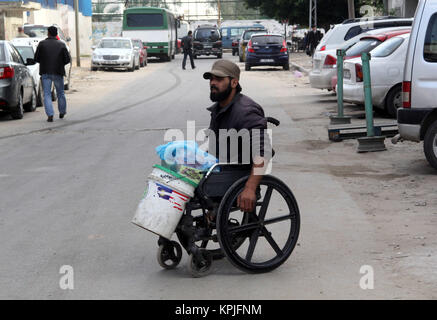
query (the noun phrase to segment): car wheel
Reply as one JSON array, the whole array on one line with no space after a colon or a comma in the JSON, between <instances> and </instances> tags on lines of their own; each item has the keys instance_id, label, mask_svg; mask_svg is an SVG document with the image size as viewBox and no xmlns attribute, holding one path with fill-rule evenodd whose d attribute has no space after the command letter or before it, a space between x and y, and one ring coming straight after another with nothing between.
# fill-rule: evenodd
<instances>
[{"instance_id":1,"label":"car wheel","mask_svg":"<svg viewBox=\"0 0 437 320\"><path fill-rule=\"evenodd\" d=\"M193 59L197 59L198 56L197 55L193 55Z\"/></svg>"},{"instance_id":2,"label":"car wheel","mask_svg":"<svg viewBox=\"0 0 437 320\"><path fill-rule=\"evenodd\" d=\"M175 58L175 54L173 54L172 57L173 61Z\"/></svg>"},{"instance_id":3,"label":"car wheel","mask_svg":"<svg viewBox=\"0 0 437 320\"><path fill-rule=\"evenodd\" d=\"M42 96L42 92L41 83L38 85L37 102L37 106L42 106L43 104Z\"/></svg>"},{"instance_id":4,"label":"car wheel","mask_svg":"<svg viewBox=\"0 0 437 320\"><path fill-rule=\"evenodd\" d=\"M135 70L139 70L140 68L140 64L138 63L137 65L136 63Z\"/></svg>"},{"instance_id":5,"label":"car wheel","mask_svg":"<svg viewBox=\"0 0 437 320\"><path fill-rule=\"evenodd\" d=\"M232 54L232 56L235 56L235 51L233 51Z\"/></svg>"},{"instance_id":6,"label":"car wheel","mask_svg":"<svg viewBox=\"0 0 437 320\"><path fill-rule=\"evenodd\" d=\"M23 98L21 90L20 90L18 98L18 104L14 111L11 112L11 115L13 119L22 119L24 114L23 102Z\"/></svg>"},{"instance_id":7,"label":"car wheel","mask_svg":"<svg viewBox=\"0 0 437 320\"><path fill-rule=\"evenodd\" d=\"M437 169L437 121L434 121L434 122L428 129L425 135L423 147L426 158L431 166L435 169Z\"/></svg>"},{"instance_id":8,"label":"car wheel","mask_svg":"<svg viewBox=\"0 0 437 320\"><path fill-rule=\"evenodd\" d=\"M243 62L243 60L241 56L239 56L239 62Z\"/></svg>"},{"instance_id":9,"label":"car wheel","mask_svg":"<svg viewBox=\"0 0 437 320\"><path fill-rule=\"evenodd\" d=\"M251 70L251 66L250 65L246 63L245 66L245 71L250 71Z\"/></svg>"},{"instance_id":10,"label":"car wheel","mask_svg":"<svg viewBox=\"0 0 437 320\"><path fill-rule=\"evenodd\" d=\"M216 58L221 59L222 58L222 54L220 54L216 56L218 57Z\"/></svg>"},{"instance_id":11,"label":"car wheel","mask_svg":"<svg viewBox=\"0 0 437 320\"><path fill-rule=\"evenodd\" d=\"M284 70L290 70L290 66L288 62L287 65L286 63L283 67Z\"/></svg>"},{"instance_id":12,"label":"car wheel","mask_svg":"<svg viewBox=\"0 0 437 320\"><path fill-rule=\"evenodd\" d=\"M36 110L37 104L37 98L36 91L34 88L32 91L31 100L27 103L24 106L25 111L32 112L34 112Z\"/></svg>"},{"instance_id":13,"label":"car wheel","mask_svg":"<svg viewBox=\"0 0 437 320\"><path fill-rule=\"evenodd\" d=\"M128 68L128 71L133 72L134 72L135 68L135 64L133 60L132 63L132 67Z\"/></svg>"},{"instance_id":14,"label":"car wheel","mask_svg":"<svg viewBox=\"0 0 437 320\"><path fill-rule=\"evenodd\" d=\"M91 67L91 71L96 71L99 69L96 67Z\"/></svg>"},{"instance_id":15,"label":"car wheel","mask_svg":"<svg viewBox=\"0 0 437 320\"><path fill-rule=\"evenodd\" d=\"M398 85L390 90L391 91L387 94L386 103L386 110L388 114L392 117L397 118L397 109L401 107L402 107L402 90L401 86Z\"/></svg>"}]
</instances>

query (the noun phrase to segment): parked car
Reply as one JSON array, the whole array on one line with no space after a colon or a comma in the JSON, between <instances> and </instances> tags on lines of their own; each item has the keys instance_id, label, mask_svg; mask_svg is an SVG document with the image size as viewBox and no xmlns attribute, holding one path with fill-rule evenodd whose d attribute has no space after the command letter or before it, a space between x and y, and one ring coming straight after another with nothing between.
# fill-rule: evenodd
<instances>
[{"instance_id":1,"label":"parked car","mask_svg":"<svg viewBox=\"0 0 437 320\"><path fill-rule=\"evenodd\" d=\"M53 26L57 28L59 40L64 42L69 52L70 52L69 43L71 40L71 38L65 35L62 29L56 24L52 25L27 24L26 24L25 23L23 27L25 35L26 33L36 45L41 41L47 38L47 31L48 27ZM71 77L72 62L68 63L70 64L65 65L64 88L64 90L69 90L71 83L70 81ZM36 47L35 50L36 52Z\"/></svg>"},{"instance_id":2,"label":"parked car","mask_svg":"<svg viewBox=\"0 0 437 320\"><path fill-rule=\"evenodd\" d=\"M403 79L403 107L398 109L397 119L400 137L403 139L419 142L424 140L423 147L426 158L432 167L437 169L437 2L429 0L419 0L407 50Z\"/></svg>"},{"instance_id":3,"label":"parked car","mask_svg":"<svg viewBox=\"0 0 437 320\"><path fill-rule=\"evenodd\" d=\"M384 109L391 117L396 117L397 109L402 106L402 89L403 71L410 33L395 37L393 37L378 46L370 52L371 56L370 64L371 78L372 100L373 106L377 108ZM363 74L361 58L355 58L345 62L344 71L344 78L343 93L344 101L359 104L364 104Z\"/></svg>"},{"instance_id":4,"label":"parked car","mask_svg":"<svg viewBox=\"0 0 437 320\"><path fill-rule=\"evenodd\" d=\"M219 30L217 27L210 25L202 25L195 29L193 37L193 56L196 60L196 58L201 55L208 55L206 56L215 55L218 59L222 58L223 53L221 35Z\"/></svg>"},{"instance_id":5,"label":"parked car","mask_svg":"<svg viewBox=\"0 0 437 320\"><path fill-rule=\"evenodd\" d=\"M245 62L246 49L248 42L249 42L252 35L258 33L267 33L267 30L264 28L252 28L244 31L239 41L239 46L238 50L239 54L239 61L241 62Z\"/></svg>"},{"instance_id":6,"label":"parked car","mask_svg":"<svg viewBox=\"0 0 437 320\"><path fill-rule=\"evenodd\" d=\"M236 38L232 40L232 54L233 56L238 55L239 55L239 42L238 38Z\"/></svg>"},{"instance_id":7,"label":"parked car","mask_svg":"<svg viewBox=\"0 0 437 320\"><path fill-rule=\"evenodd\" d=\"M248 29L259 28L264 29L264 26L258 23L254 23L253 25L241 25L225 26L220 28L220 31L222 36L223 48L228 49L229 49L233 48L232 44L234 40L235 39L239 39L244 31Z\"/></svg>"},{"instance_id":8,"label":"parked car","mask_svg":"<svg viewBox=\"0 0 437 320\"><path fill-rule=\"evenodd\" d=\"M376 17L352 19L345 20L343 23L335 25L334 27L329 30L321 40L316 48L316 52L330 50L334 49L335 50L341 47L344 43L353 38L355 38L361 34L371 30L388 28L399 27L407 27L412 25L413 19L411 18L403 18L386 16L384 17Z\"/></svg>"},{"instance_id":9,"label":"parked car","mask_svg":"<svg viewBox=\"0 0 437 320\"><path fill-rule=\"evenodd\" d=\"M252 35L248 43L246 55L245 70L248 71L255 66L282 66L284 70L289 70L289 55L286 42L283 36L279 34L263 34L261 33Z\"/></svg>"},{"instance_id":10,"label":"parked car","mask_svg":"<svg viewBox=\"0 0 437 320\"><path fill-rule=\"evenodd\" d=\"M132 39L132 41L134 45L135 50L138 50L139 52L139 66L141 67L145 67L147 64L147 46L139 39Z\"/></svg>"},{"instance_id":11,"label":"parked car","mask_svg":"<svg viewBox=\"0 0 437 320\"><path fill-rule=\"evenodd\" d=\"M15 47L22 57L24 62L28 59L34 59L34 57L37 45L31 39L27 38L16 38L11 40L11 42ZM34 83L35 89L37 93L37 106L43 106L43 92L41 80L41 77L39 73L39 63L35 62L36 63L27 66L32 76ZM57 98L54 84L52 83L51 93L51 97L52 101L56 101Z\"/></svg>"},{"instance_id":12,"label":"parked car","mask_svg":"<svg viewBox=\"0 0 437 320\"><path fill-rule=\"evenodd\" d=\"M346 50L346 55L345 59L353 58L352 52L356 50L349 51L352 47L362 39L370 38L368 43L362 43L364 47L368 46L366 50L376 45L381 43L381 41L371 36L381 35L381 38L387 38L391 32L407 32L406 27L392 27L394 28L377 29L366 32L348 40L340 45L336 48L322 51L315 52L313 59L313 68L310 73L309 76L311 87L315 88L332 90L333 88L332 78L336 76L337 72L336 66L337 62L337 57L336 55L337 49L342 49ZM360 49L361 43L360 46L356 49Z\"/></svg>"},{"instance_id":13,"label":"parked car","mask_svg":"<svg viewBox=\"0 0 437 320\"><path fill-rule=\"evenodd\" d=\"M35 111L37 99L36 92L32 76L27 66L35 63L32 58L24 62L20 54L14 46L10 42L6 41L0 40L0 109L9 112L14 119L19 119L23 118L24 111Z\"/></svg>"},{"instance_id":14,"label":"parked car","mask_svg":"<svg viewBox=\"0 0 437 320\"><path fill-rule=\"evenodd\" d=\"M134 46L130 38L114 37L107 37L100 40L97 46L93 46L93 52L91 62L91 70L96 71L100 68L111 69L122 68L132 72L136 69L139 69L140 62L139 57L140 55L139 50L135 50Z\"/></svg>"}]
</instances>

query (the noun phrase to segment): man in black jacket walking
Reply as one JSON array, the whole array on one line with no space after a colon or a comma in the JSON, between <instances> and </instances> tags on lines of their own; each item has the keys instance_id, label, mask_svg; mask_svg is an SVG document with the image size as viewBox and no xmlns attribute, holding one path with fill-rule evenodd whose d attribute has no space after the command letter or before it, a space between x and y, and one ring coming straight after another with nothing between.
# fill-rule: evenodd
<instances>
[{"instance_id":1,"label":"man in black jacket walking","mask_svg":"<svg viewBox=\"0 0 437 320\"><path fill-rule=\"evenodd\" d=\"M51 97L51 87L53 82L55 86L58 100L59 117L62 118L66 115L66 101L64 91L64 85L65 65L71 62L71 58L66 46L63 42L57 39L57 29L54 25L48 28L48 38L40 42L35 53L35 61L40 64L40 68L39 73L41 77L44 95L44 104L46 113L48 117L47 121L52 123L54 112Z\"/></svg>"},{"instance_id":2,"label":"man in black jacket walking","mask_svg":"<svg viewBox=\"0 0 437 320\"><path fill-rule=\"evenodd\" d=\"M192 45L193 47L192 31L189 31L187 36L183 37L182 39L182 43L184 55L182 68L185 70L187 55L191 58L190 59L192 69L195 69L195 67L193 58Z\"/></svg>"}]
</instances>

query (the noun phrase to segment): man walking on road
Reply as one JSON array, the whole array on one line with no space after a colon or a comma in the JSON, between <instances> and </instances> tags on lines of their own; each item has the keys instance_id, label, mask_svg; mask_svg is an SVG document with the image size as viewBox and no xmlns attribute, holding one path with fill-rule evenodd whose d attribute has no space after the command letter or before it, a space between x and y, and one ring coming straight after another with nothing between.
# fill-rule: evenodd
<instances>
[{"instance_id":1,"label":"man walking on road","mask_svg":"<svg viewBox=\"0 0 437 320\"><path fill-rule=\"evenodd\" d=\"M184 71L186 66L187 54L190 58L190 60L192 69L195 69L195 65L194 64L192 48L193 46L192 32L191 29L188 33L188 35L182 38L182 43L184 55L182 68L183 68Z\"/></svg>"},{"instance_id":2,"label":"man walking on road","mask_svg":"<svg viewBox=\"0 0 437 320\"><path fill-rule=\"evenodd\" d=\"M64 92L64 85L65 65L71 62L71 58L66 45L61 41L57 40L57 28L53 26L48 28L48 38L40 42L35 53L35 61L40 63L40 72L44 95L44 104L46 113L48 117L47 122L53 122L53 118L54 112L51 97L51 91L52 83L54 83L56 90L58 101L59 118L63 118L66 113L66 100Z\"/></svg>"},{"instance_id":3,"label":"man walking on road","mask_svg":"<svg viewBox=\"0 0 437 320\"><path fill-rule=\"evenodd\" d=\"M219 158L221 162L248 164L251 172L244 189L237 199L237 205L243 212L252 212L255 208L255 202L257 198L257 189L267 166L267 162L271 159L272 151L269 138L265 132L267 128L267 122L262 107L250 98L240 93L242 89L239 83L240 75L240 68L234 63L227 60L220 60L215 62L210 72L204 73L203 78L210 80L210 98L215 104L208 109L211 113L211 120L209 130L213 138L209 137L214 142L210 145L209 152ZM233 150L227 138L233 139L232 131L236 131L237 136L242 138L238 143L238 154L230 154ZM244 144L244 131L248 134L251 143ZM249 156L248 163L244 160L246 152ZM223 135L223 129L232 135L227 134ZM222 150L222 146L226 146L227 150ZM223 154L228 158L222 160Z\"/></svg>"},{"instance_id":4,"label":"man walking on road","mask_svg":"<svg viewBox=\"0 0 437 320\"><path fill-rule=\"evenodd\" d=\"M320 41L322 37L321 31L317 30L316 26L313 26L311 31L308 34L307 44L306 45L309 50L310 55L313 56L316 48Z\"/></svg>"}]
</instances>

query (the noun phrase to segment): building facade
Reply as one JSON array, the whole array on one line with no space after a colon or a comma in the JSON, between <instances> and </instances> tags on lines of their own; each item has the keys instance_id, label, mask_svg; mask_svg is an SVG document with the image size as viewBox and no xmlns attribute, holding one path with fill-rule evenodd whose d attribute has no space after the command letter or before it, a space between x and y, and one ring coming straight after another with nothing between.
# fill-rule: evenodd
<instances>
[{"instance_id":1,"label":"building facade","mask_svg":"<svg viewBox=\"0 0 437 320\"><path fill-rule=\"evenodd\" d=\"M415 12L418 4L418 0L388 0L387 2L388 10L387 10L389 14L398 16L403 17L414 17Z\"/></svg>"},{"instance_id":2,"label":"building facade","mask_svg":"<svg viewBox=\"0 0 437 320\"><path fill-rule=\"evenodd\" d=\"M76 50L75 15L74 8L74 0L0 0L0 39L10 40L16 36L18 27L27 23L32 24L50 25L55 24L61 28L66 36L72 39L69 43L71 54L75 58ZM92 9L91 0L78 0L79 6L79 41L81 54L86 55L91 54L92 36Z\"/></svg>"}]
</instances>

